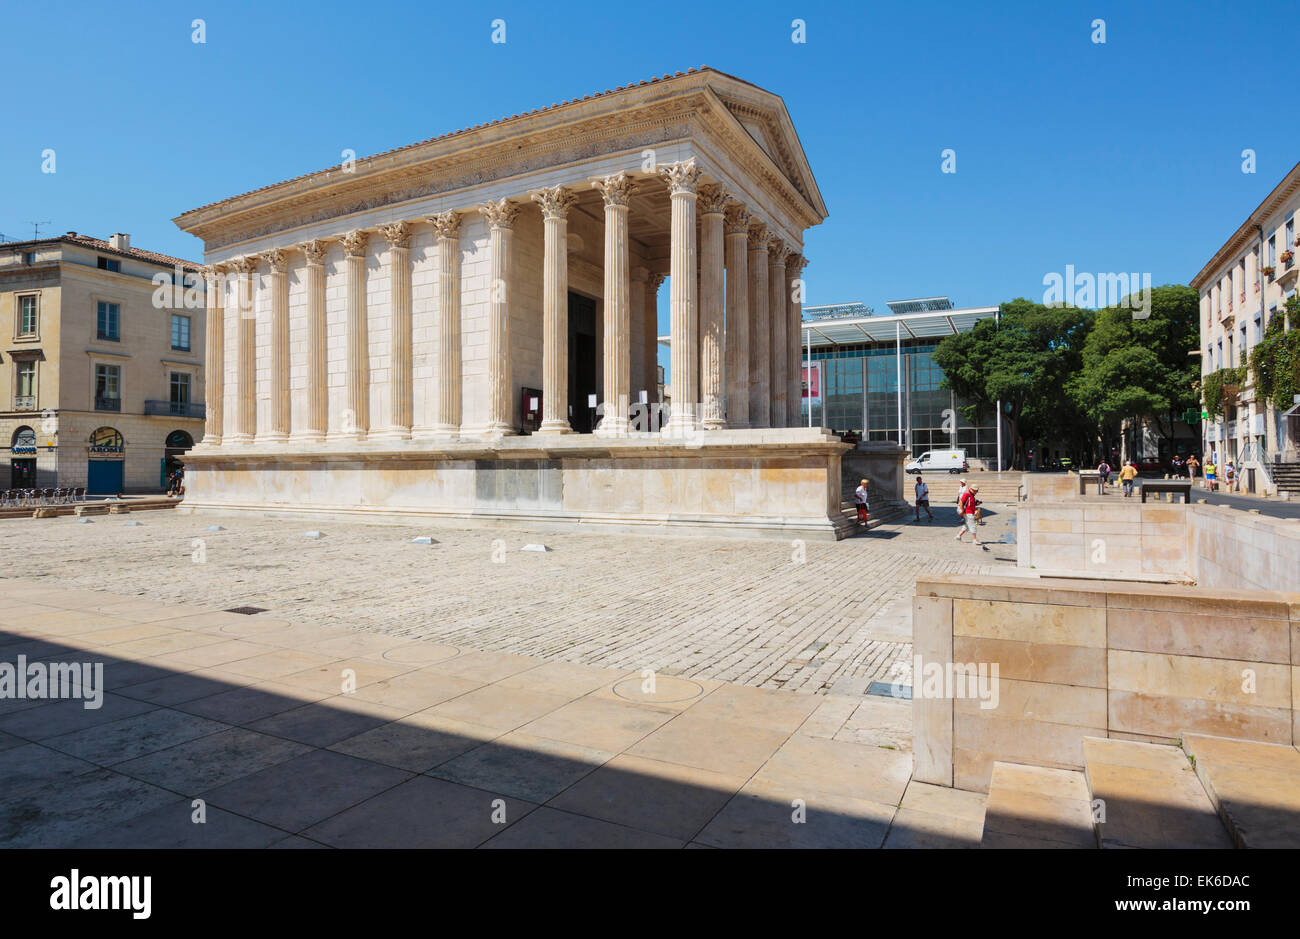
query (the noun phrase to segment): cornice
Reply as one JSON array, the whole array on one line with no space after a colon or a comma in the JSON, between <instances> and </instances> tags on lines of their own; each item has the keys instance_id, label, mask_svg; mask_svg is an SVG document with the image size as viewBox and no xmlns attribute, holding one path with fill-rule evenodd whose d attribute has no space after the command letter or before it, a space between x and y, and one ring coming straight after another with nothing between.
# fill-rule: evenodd
<instances>
[{"instance_id":1,"label":"cornice","mask_svg":"<svg viewBox=\"0 0 1300 939\"><path fill-rule=\"evenodd\" d=\"M462 190L600 156L690 139L697 134L710 138L757 182L765 195L806 227L820 223L823 216L744 128L726 104L706 85L628 108L580 116L564 122L532 127L518 126L510 137L497 133L478 139L437 141L373 159L354 173L329 172L298 179L179 216L177 225L205 240L208 251L318 222L434 196L448 196ZM473 211L473 201L467 197L465 205L447 207Z\"/></svg>"}]
</instances>

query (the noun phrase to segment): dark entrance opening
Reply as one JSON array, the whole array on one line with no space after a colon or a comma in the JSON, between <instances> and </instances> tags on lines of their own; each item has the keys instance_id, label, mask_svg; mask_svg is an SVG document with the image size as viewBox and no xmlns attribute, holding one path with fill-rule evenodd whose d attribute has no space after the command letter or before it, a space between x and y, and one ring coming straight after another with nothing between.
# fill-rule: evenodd
<instances>
[{"instance_id":1,"label":"dark entrance opening","mask_svg":"<svg viewBox=\"0 0 1300 939\"><path fill-rule=\"evenodd\" d=\"M168 481L174 473L182 469L183 463L179 458L194 445L192 437L186 430L175 430L169 434L165 440L164 451L164 457L161 469L162 478L160 484L165 490Z\"/></svg>"},{"instance_id":2,"label":"dark entrance opening","mask_svg":"<svg viewBox=\"0 0 1300 939\"><path fill-rule=\"evenodd\" d=\"M571 427L578 433L591 433L593 429L593 411L589 404L590 396L600 394L596 384L596 300L571 292L568 297L569 356L569 394Z\"/></svg>"},{"instance_id":3,"label":"dark entrance opening","mask_svg":"<svg viewBox=\"0 0 1300 939\"><path fill-rule=\"evenodd\" d=\"M35 486L36 480L36 459L32 458L11 459L11 488L31 488Z\"/></svg>"}]
</instances>

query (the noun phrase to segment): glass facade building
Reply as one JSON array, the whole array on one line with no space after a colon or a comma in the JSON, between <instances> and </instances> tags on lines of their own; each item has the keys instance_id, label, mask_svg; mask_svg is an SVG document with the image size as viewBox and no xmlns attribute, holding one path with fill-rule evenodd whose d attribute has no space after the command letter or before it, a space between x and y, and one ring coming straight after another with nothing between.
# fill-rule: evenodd
<instances>
[{"instance_id":1,"label":"glass facade building","mask_svg":"<svg viewBox=\"0 0 1300 939\"><path fill-rule=\"evenodd\" d=\"M803 330L805 372L810 364L814 373L811 382L806 381L801 411L803 424L812 423L841 433L856 432L865 441L900 441L916 456L929 449L964 448L970 460L985 461L989 468L996 467L998 456L998 421L991 411L976 425L966 420L959 410L966 402L942 387L943 374L931 355L941 337L970 329L978 320L996 315L996 307L956 310L949 305L900 315L858 317L851 314L867 308L856 305L806 308ZM1002 456L1009 459L1010 447L1004 435Z\"/></svg>"}]
</instances>

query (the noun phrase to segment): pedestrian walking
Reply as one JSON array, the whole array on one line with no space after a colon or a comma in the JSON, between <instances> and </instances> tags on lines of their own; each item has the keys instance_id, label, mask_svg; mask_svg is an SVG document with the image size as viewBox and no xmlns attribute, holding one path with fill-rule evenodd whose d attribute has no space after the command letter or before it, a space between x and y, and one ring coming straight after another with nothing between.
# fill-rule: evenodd
<instances>
[{"instance_id":1,"label":"pedestrian walking","mask_svg":"<svg viewBox=\"0 0 1300 939\"><path fill-rule=\"evenodd\" d=\"M1200 464L1195 454L1191 454L1185 464L1189 480L1194 484L1200 470Z\"/></svg>"},{"instance_id":2,"label":"pedestrian walking","mask_svg":"<svg viewBox=\"0 0 1300 939\"><path fill-rule=\"evenodd\" d=\"M926 511L929 521L933 521L933 515L930 509L928 484L924 483L921 476L918 473L915 483L915 520L919 523L919 515L922 508Z\"/></svg>"},{"instance_id":3,"label":"pedestrian walking","mask_svg":"<svg viewBox=\"0 0 1300 939\"><path fill-rule=\"evenodd\" d=\"M1210 456L1204 465L1205 487L1211 492L1215 491L1216 483L1217 468L1212 455Z\"/></svg>"},{"instance_id":4,"label":"pedestrian walking","mask_svg":"<svg viewBox=\"0 0 1300 939\"><path fill-rule=\"evenodd\" d=\"M1231 492L1237 491L1236 483L1237 479L1237 471L1233 460L1228 460L1224 473L1226 491Z\"/></svg>"},{"instance_id":5,"label":"pedestrian walking","mask_svg":"<svg viewBox=\"0 0 1300 939\"><path fill-rule=\"evenodd\" d=\"M1119 477L1123 487L1123 494L1126 498L1132 495L1134 487L1134 481L1138 474L1138 472L1132 461L1128 461L1120 471Z\"/></svg>"},{"instance_id":6,"label":"pedestrian walking","mask_svg":"<svg viewBox=\"0 0 1300 939\"><path fill-rule=\"evenodd\" d=\"M979 503L977 498L978 486L971 485L964 489L959 505L963 522L963 527L954 540L961 542L965 533L969 532L972 536L974 544L980 546L983 550L987 550L987 546L983 545L979 540L976 513Z\"/></svg>"},{"instance_id":7,"label":"pedestrian walking","mask_svg":"<svg viewBox=\"0 0 1300 939\"><path fill-rule=\"evenodd\" d=\"M1107 461L1103 458L1097 468L1099 476L1100 487L1100 491L1103 495L1109 480L1109 476L1111 472L1111 467Z\"/></svg>"},{"instance_id":8,"label":"pedestrian walking","mask_svg":"<svg viewBox=\"0 0 1300 939\"><path fill-rule=\"evenodd\" d=\"M854 493L854 497L857 509L858 517L858 524L866 526L869 522L869 497L868 493L869 483L869 479L863 478Z\"/></svg>"}]
</instances>

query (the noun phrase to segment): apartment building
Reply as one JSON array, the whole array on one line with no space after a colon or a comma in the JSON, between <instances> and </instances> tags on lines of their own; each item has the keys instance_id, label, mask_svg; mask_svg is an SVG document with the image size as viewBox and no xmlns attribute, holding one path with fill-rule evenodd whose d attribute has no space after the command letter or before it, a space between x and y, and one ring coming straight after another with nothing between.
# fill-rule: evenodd
<instances>
[{"instance_id":1,"label":"apartment building","mask_svg":"<svg viewBox=\"0 0 1300 939\"><path fill-rule=\"evenodd\" d=\"M1297 215L1300 210L1300 166L1295 166L1220 248L1191 282L1200 294L1202 384L1223 388L1221 407L1206 405L1211 414L1203 423L1203 452L1217 456L1221 463L1233 458L1241 471L1242 488L1272 494L1277 490L1277 478L1286 477L1300 458L1300 402L1274 402L1259 393L1249 364L1250 352L1265 338L1269 324L1277 322L1275 329L1295 328L1298 323L1286 321L1285 303L1296 295L1300 272Z\"/></svg>"},{"instance_id":2,"label":"apartment building","mask_svg":"<svg viewBox=\"0 0 1300 939\"><path fill-rule=\"evenodd\" d=\"M195 263L131 247L129 235L118 233L105 240L72 232L56 237L0 244L0 460L0 488L86 487L92 494L158 490L178 458L201 438L203 432L204 288L200 267Z\"/></svg>"}]
</instances>

